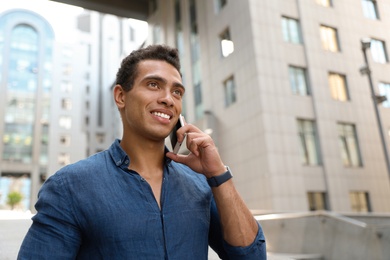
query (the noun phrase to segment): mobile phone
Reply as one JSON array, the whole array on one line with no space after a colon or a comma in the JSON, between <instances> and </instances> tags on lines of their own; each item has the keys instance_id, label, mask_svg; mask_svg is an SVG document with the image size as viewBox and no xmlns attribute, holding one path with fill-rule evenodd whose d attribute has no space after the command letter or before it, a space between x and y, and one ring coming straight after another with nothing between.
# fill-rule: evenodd
<instances>
[{"instance_id":1,"label":"mobile phone","mask_svg":"<svg viewBox=\"0 0 390 260\"><path fill-rule=\"evenodd\" d=\"M182 115L180 115L178 120L175 126L170 134L170 139L173 151L173 153L177 154L178 153L182 143L179 143L177 137L176 133L177 131L180 127L184 126L184 120Z\"/></svg>"}]
</instances>

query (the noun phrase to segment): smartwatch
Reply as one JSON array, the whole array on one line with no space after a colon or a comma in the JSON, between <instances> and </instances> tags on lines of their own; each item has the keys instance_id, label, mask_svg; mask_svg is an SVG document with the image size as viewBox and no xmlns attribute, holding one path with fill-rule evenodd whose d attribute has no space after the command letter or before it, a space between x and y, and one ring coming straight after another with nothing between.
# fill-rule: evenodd
<instances>
[{"instance_id":1,"label":"smartwatch","mask_svg":"<svg viewBox=\"0 0 390 260\"><path fill-rule=\"evenodd\" d=\"M233 176L231 172L229 167L227 165L226 167L227 171L224 173L220 175L212 177L207 179L207 181L210 187L217 187L224 183L233 177Z\"/></svg>"}]
</instances>

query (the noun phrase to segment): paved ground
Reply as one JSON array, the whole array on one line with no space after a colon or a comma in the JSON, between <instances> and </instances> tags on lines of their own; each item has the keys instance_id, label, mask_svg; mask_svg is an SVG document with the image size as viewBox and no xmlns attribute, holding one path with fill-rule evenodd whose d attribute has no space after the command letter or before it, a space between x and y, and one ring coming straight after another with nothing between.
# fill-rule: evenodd
<instances>
[{"instance_id":1,"label":"paved ground","mask_svg":"<svg viewBox=\"0 0 390 260\"><path fill-rule=\"evenodd\" d=\"M21 243L28 229L31 224L31 214L25 213L0 210L0 260L15 260Z\"/></svg>"}]
</instances>

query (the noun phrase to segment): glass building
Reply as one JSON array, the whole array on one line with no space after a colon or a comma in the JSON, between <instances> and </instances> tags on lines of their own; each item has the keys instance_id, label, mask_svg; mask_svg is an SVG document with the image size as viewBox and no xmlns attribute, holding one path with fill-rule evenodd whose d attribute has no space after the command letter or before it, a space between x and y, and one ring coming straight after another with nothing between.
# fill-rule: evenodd
<instances>
[{"instance_id":1,"label":"glass building","mask_svg":"<svg viewBox=\"0 0 390 260\"><path fill-rule=\"evenodd\" d=\"M8 193L12 191L17 191L23 194L24 201L23 208L27 210L30 206L30 193L36 191L41 184L46 174L48 160L50 99L52 83L52 67L54 34L52 28L44 18L35 13L24 10L11 10L0 15L0 91L1 95L0 110L0 130L2 134L2 144L0 148L0 158L1 162L0 171L0 185L1 189L0 206L5 206Z\"/></svg>"}]
</instances>

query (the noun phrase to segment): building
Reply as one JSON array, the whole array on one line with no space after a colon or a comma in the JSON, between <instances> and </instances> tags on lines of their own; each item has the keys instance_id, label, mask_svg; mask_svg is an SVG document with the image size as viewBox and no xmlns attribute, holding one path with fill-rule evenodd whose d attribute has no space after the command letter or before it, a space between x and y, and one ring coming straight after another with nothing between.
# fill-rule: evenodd
<instances>
[{"instance_id":1,"label":"building","mask_svg":"<svg viewBox=\"0 0 390 260\"><path fill-rule=\"evenodd\" d=\"M250 208L273 211L300 211L324 209L340 212L390 212L390 180L380 136L368 79L359 70L364 63L360 39L371 37L371 47L368 54L376 94L387 96L388 101L378 104L387 149L390 150L390 66L386 46L390 41L389 30L390 26L389 5L388 1L347 1L313 0L291 1L275 0L255 1L213 0L172 0L168 1L154 1L148 17L150 28L148 43L166 43L177 46L182 55L184 82L187 87L185 105L186 120L195 123L211 132L217 142L225 163L231 166L237 186Z\"/></svg>"},{"instance_id":2,"label":"building","mask_svg":"<svg viewBox=\"0 0 390 260\"><path fill-rule=\"evenodd\" d=\"M24 9L9 9L0 14L0 93L0 131L2 135L2 142L0 146L0 208L7 208L7 195L12 191L17 191L23 194L24 200L20 208L33 210L39 188L45 179L63 166L84 158L107 147L112 139L119 136L121 129L113 125L115 121L111 111L113 102L110 93L121 58L144 41L138 31L137 22L111 15L88 11L68 19L68 25L77 33L67 35L78 39L66 42L58 41L55 37L64 32L62 28L54 30L47 18L36 12Z\"/></svg>"}]
</instances>

